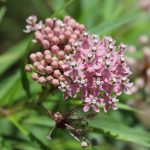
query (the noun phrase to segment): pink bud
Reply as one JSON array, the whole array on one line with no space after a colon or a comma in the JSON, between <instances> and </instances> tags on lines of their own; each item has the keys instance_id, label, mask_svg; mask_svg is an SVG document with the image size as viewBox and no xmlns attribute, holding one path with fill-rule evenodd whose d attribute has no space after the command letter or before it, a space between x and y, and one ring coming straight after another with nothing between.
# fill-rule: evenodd
<instances>
[{"instance_id":1,"label":"pink bud","mask_svg":"<svg viewBox=\"0 0 150 150\"><path fill-rule=\"evenodd\" d=\"M39 77L37 73L33 73L32 76L33 81L34 80L38 80Z\"/></svg>"},{"instance_id":2,"label":"pink bud","mask_svg":"<svg viewBox=\"0 0 150 150\"><path fill-rule=\"evenodd\" d=\"M45 57L46 62L49 63L52 61L52 58L50 54L47 54Z\"/></svg>"},{"instance_id":3,"label":"pink bud","mask_svg":"<svg viewBox=\"0 0 150 150\"><path fill-rule=\"evenodd\" d=\"M55 76L53 77L59 78L61 74L62 73L58 70L55 70L53 75Z\"/></svg>"},{"instance_id":4,"label":"pink bud","mask_svg":"<svg viewBox=\"0 0 150 150\"><path fill-rule=\"evenodd\" d=\"M51 64L51 65L53 69L57 69L58 67L58 62L57 61L53 61Z\"/></svg>"},{"instance_id":5,"label":"pink bud","mask_svg":"<svg viewBox=\"0 0 150 150\"><path fill-rule=\"evenodd\" d=\"M46 66L45 70L47 74L48 73L49 74L53 72L53 70L51 66Z\"/></svg>"},{"instance_id":6,"label":"pink bud","mask_svg":"<svg viewBox=\"0 0 150 150\"><path fill-rule=\"evenodd\" d=\"M54 26L54 22L51 18L47 18L45 21L46 25L52 28Z\"/></svg>"},{"instance_id":7,"label":"pink bud","mask_svg":"<svg viewBox=\"0 0 150 150\"><path fill-rule=\"evenodd\" d=\"M150 48L149 47L145 47L142 49L145 57L150 57Z\"/></svg>"},{"instance_id":8,"label":"pink bud","mask_svg":"<svg viewBox=\"0 0 150 150\"><path fill-rule=\"evenodd\" d=\"M63 59L65 56L63 51L59 51L57 55L59 59Z\"/></svg>"},{"instance_id":9,"label":"pink bud","mask_svg":"<svg viewBox=\"0 0 150 150\"><path fill-rule=\"evenodd\" d=\"M34 61L33 66L37 68L37 66L41 63L37 62L35 62Z\"/></svg>"},{"instance_id":10,"label":"pink bud","mask_svg":"<svg viewBox=\"0 0 150 150\"><path fill-rule=\"evenodd\" d=\"M60 43L64 43L65 41L65 36L63 34L59 35L59 37Z\"/></svg>"},{"instance_id":11,"label":"pink bud","mask_svg":"<svg viewBox=\"0 0 150 150\"><path fill-rule=\"evenodd\" d=\"M80 33L80 31L79 30L75 30L74 33L75 34L79 37Z\"/></svg>"},{"instance_id":12,"label":"pink bud","mask_svg":"<svg viewBox=\"0 0 150 150\"><path fill-rule=\"evenodd\" d=\"M60 68L62 68L62 66L64 63L64 62L60 60L58 63L59 63Z\"/></svg>"},{"instance_id":13,"label":"pink bud","mask_svg":"<svg viewBox=\"0 0 150 150\"><path fill-rule=\"evenodd\" d=\"M50 50L45 50L44 52L44 56L45 55L51 54Z\"/></svg>"},{"instance_id":14,"label":"pink bud","mask_svg":"<svg viewBox=\"0 0 150 150\"><path fill-rule=\"evenodd\" d=\"M135 82L135 85L139 88L143 88L145 84L145 83L143 78L137 78Z\"/></svg>"},{"instance_id":15,"label":"pink bud","mask_svg":"<svg viewBox=\"0 0 150 150\"><path fill-rule=\"evenodd\" d=\"M77 40L75 39L77 39L77 35L76 34L72 34L70 38Z\"/></svg>"},{"instance_id":16,"label":"pink bud","mask_svg":"<svg viewBox=\"0 0 150 150\"><path fill-rule=\"evenodd\" d=\"M64 33L67 38L70 38L71 34L71 32L67 30L68 31L64 31L66 32Z\"/></svg>"},{"instance_id":17,"label":"pink bud","mask_svg":"<svg viewBox=\"0 0 150 150\"><path fill-rule=\"evenodd\" d=\"M64 19L64 23L68 23L68 21L72 18L69 16L65 16Z\"/></svg>"},{"instance_id":18,"label":"pink bud","mask_svg":"<svg viewBox=\"0 0 150 150\"><path fill-rule=\"evenodd\" d=\"M70 26L66 26L65 29L66 31L70 31L72 33L73 32L73 28Z\"/></svg>"},{"instance_id":19,"label":"pink bud","mask_svg":"<svg viewBox=\"0 0 150 150\"><path fill-rule=\"evenodd\" d=\"M71 44L75 42L75 39L71 38L70 37L69 42Z\"/></svg>"},{"instance_id":20,"label":"pink bud","mask_svg":"<svg viewBox=\"0 0 150 150\"><path fill-rule=\"evenodd\" d=\"M43 72L44 68L44 66L42 65L38 65L37 68L39 71Z\"/></svg>"},{"instance_id":21,"label":"pink bud","mask_svg":"<svg viewBox=\"0 0 150 150\"><path fill-rule=\"evenodd\" d=\"M85 27L83 24L78 24L77 28L80 32L84 31Z\"/></svg>"},{"instance_id":22,"label":"pink bud","mask_svg":"<svg viewBox=\"0 0 150 150\"><path fill-rule=\"evenodd\" d=\"M60 33L60 28L56 27L53 29L55 35L58 36Z\"/></svg>"},{"instance_id":23,"label":"pink bud","mask_svg":"<svg viewBox=\"0 0 150 150\"><path fill-rule=\"evenodd\" d=\"M36 31L35 34L35 36L36 40L41 41L43 40L43 36L41 32L40 31Z\"/></svg>"},{"instance_id":24,"label":"pink bud","mask_svg":"<svg viewBox=\"0 0 150 150\"><path fill-rule=\"evenodd\" d=\"M50 43L46 40L42 40L43 47L46 49L50 47Z\"/></svg>"},{"instance_id":25,"label":"pink bud","mask_svg":"<svg viewBox=\"0 0 150 150\"><path fill-rule=\"evenodd\" d=\"M53 45L51 48L53 54L59 53L57 52L61 49L56 45Z\"/></svg>"},{"instance_id":26,"label":"pink bud","mask_svg":"<svg viewBox=\"0 0 150 150\"><path fill-rule=\"evenodd\" d=\"M28 64L25 66L25 70L29 72L32 71L32 67Z\"/></svg>"},{"instance_id":27,"label":"pink bud","mask_svg":"<svg viewBox=\"0 0 150 150\"><path fill-rule=\"evenodd\" d=\"M40 78L39 76L38 82L41 84L45 84L46 83L46 79L42 76Z\"/></svg>"},{"instance_id":28,"label":"pink bud","mask_svg":"<svg viewBox=\"0 0 150 150\"><path fill-rule=\"evenodd\" d=\"M129 52L133 53L134 51L135 53L136 49L134 45L129 45L131 46L127 46L129 47L127 48Z\"/></svg>"},{"instance_id":29,"label":"pink bud","mask_svg":"<svg viewBox=\"0 0 150 150\"><path fill-rule=\"evenodd\" d=\"M44 31L47 35L51 33L52 31L50 27L46 27L45 26Z\"/></svg>"},{"instance_id":30,"label":"pink bud","mask_svg":"<svg viewBox=\"0 0 150 150\"><path fill-rule=\"evenodd\" d=\"M70 45L66 45L64 49L64 50L66 53L70 53L72 51L72 47Z\"/></svg>"},{"instance_id":31,"label":"pink bud","mask_svg":"<svg viewBox=\"0 0 150 150\"><path fill-rule=\"evenodd\" d=\"M55 87L59 85L59 80L58 79L54 79L53 78L52 83Z\"/></svg>"},{"instance_id":32,"label":"pink bud","mask_svg":"<svg viewBox=\"0 0 150 150\"><path fill-rule=\"evenodd\" d=\"M145 45L149 43L149 39L147 35L142 35L140 38L140 43L143 45Z\"/></svg>"},{"instance_id":33,"label":"pink bud","mask_svg":"<svg viewBox=\"0 0 150 150\"><path fill-rule=\"evenodd\" d=\"M59 78L60 81L65 81L65 76L61 75Z\"/></svg>"},{"instance_id":34,"label":"pink bud","mask_svg":"<svg viewBox=\"0 0 150 150\"><path fill-rule=\"evenodd\" d=\"M47 76L46 79L48 81L52 81L53 79L53 77L51 76Z\"/></svg>"},{"instance_id":35,"label":"pink bud","mask_svg":"<svg viewBox=\"0 0 150 150\"><path fill-rule=\"evenodd\" d=\"M76 23L77 22L73 19L70 19L67 24L73 28L75 27Z\"/></svg>"},{"instance_id":36,"label":"pink bud","mask_svg":"<svg viewBox=\"0 0 150 150\"><path fill-rule=\"evenodd\" d=\"M51 33L47 35L47 39L48 41L52 41L52 38L55 36L53 35L55 34Z\"/></svg>"},{"instance_id":37,"label":"pink bud","mask_svg":"<svg viewBox=\"0 0 150 150\"><path fill-rule=\"evenodd\" d=\"M43 59L43 54L41 52L37 52L36 55L37 60L39 60L39 61Z\"/></svg>"},{"instance_id":38,"label":"pink bud","mask_svg":"<svg viewBox=\"0 0 150 150\"><path fill-rule=\"evenodd\" d=\"M30 54L30 57L31 61L35 62L37 60L36 55L37 54L34 53Z\"/></svg>"},{"instance_id":39,"label":"pink bud","mask_svg":"<svg viewBox=\"0 0 150 150\"><path fill-rule=\"evenodd\" d=\"M59 44L59 40L58 37L54 36L51 40L53 44L58 45Z\"/></svg>"},{"instance_id":40,"label":"pink bud","mask_svg":"<svg viewBox=\"0 0 150 150\"><path fill-rule=\"evenodd\" d=\"M45 60L41 60L40 63L42 66L46 66L46 64Z\"/></svg>"},{"instance_id":41,"label":"pink bud","mask_svg":"<svg viewBox=\"0 0 150 150\"><path fill-rule=\"evenodd\" d=\"M62 27L63 23L61 20L56 20L55 23L55 27Z\"/></svg>"}]
</instances>

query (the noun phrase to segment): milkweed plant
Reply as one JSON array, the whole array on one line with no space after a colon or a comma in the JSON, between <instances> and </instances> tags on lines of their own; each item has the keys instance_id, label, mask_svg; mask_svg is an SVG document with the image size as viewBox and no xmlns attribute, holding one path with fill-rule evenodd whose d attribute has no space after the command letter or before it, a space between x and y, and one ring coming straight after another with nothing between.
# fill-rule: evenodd
<instances>
[{"instance_id":1,"label":"milkweed plant","mask_svg":"<svg viewBox=\"0 0 150 150\"><path fill-rule=\"evenodd\" d=\"M129 77L132 73L128 66L127 59L124 53L126 50L126 45L121 42L118 46L115 41L111 36L100 37L87 31L85 25L79 23L74 19L69 16L65 16L63 20L55 18L46 18L44 22L38 20L36 16L29 16L26 20L27 25L23 32L28 33L33 32L34 36L32 42L41 46L41 50L33 53L30 53L28 62L25 67L25 71L32 73L32 79L43 86L50 84L55 88L58 88L63 94L66 101L69 97L69 100L74 101L76 97L80 97L80 104L71 110L75 112L79 109L83 110L83 114L84 113L89 115L89 111L93 117L100 112L100 108L104 108L104 112L108 112L110 109L117 110L117 103L120 101L117 97L123 93L130 94L132 93L132 89L133 83L130 84ZM54 113L49 111L49 116L54 120L56 124L54 128L71 129L70 133L76 140L80 141L83 148L88 147L90 144L89 140L86 138L84 133L89 131L91 129L77 128L76 126L82 123L82 118L73 118L64 116L59 112ZM50 140L52 131L51 130L49 137Z\"/></svg>"}]
</instances>

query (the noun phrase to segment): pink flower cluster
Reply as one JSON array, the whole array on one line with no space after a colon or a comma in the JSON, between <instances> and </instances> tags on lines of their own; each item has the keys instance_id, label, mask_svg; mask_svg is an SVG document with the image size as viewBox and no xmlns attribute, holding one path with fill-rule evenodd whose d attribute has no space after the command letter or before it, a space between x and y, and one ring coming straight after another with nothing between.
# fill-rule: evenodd
<instances>
[{"instance_id":1,"label":"pink flower cluster","mask_svg":"<svg viewBox=\"0 0 150 150\"><path fill-rule=\"evenodd\" d=\"M141 91L146 93L146 95L150 95L149 90L150 92L150 38L146 35L141 35L139 39L141 51L141 58L139 58L137 59L132 57L128 58L128 63L133 73L132 77L134 81L135 79L135 84L132 89L133 93L137 93L139 94L142 89L144 91ZM135 51L137 50L134 46L130 46L128 49L128 50L131 54ZM135 50L133 52L131 47L134 47Z\"/></svg>"},{"instance_id":2,"label":"pink flower cluster","mask_svg":"<svg viewBox=\"0 0 150 150\"><path fill-rule=\"evenodd\" d=\"M77 23L75 20L68 16L64 17L64 21L54 18L55 19L49 18L46 19L44 25L43 23L41 28L41 24L37 23L37 19L35 16L31 16L26 20L28 24L25 31L26 32L28 33L32 31L35 31L35 37L33 41L38 43L41 44L44 49L44 53L40 51L35 53L30 54L30 56L31 64L27 64L25 68L28 71L33 71L32 78L37 81L41 84L51 83L55 86L58 86L60 82L64 80L64 78L62 68L62 64L64 64L63 60L64 60L66 54L68 54L72 53L72 43L77 40L80 36L84 29L84 25Z\"/></svg>"},{"instance_id":3,"label":"pink flower cluster","mask_svg":"<svg viewBox=\"0 0 150 150\"><path fill-rule=\"evenodd\" d=\"M115 41L110 37L105 37L100 40L98 36L89 34L85 32L81 38L73 44L74 49L73 54L69 54L66 58L64 62L63 68L64 74L67 78L64 82L61 82L59 87L64 93L66 99L69 96L76 97L77 93L81 92L81 96L84 106L84 111L87 112L91 107L97 112L99 112L99 105L104 105L104 111L107 112L111 107L113 110L117 109L116 104L119 100L115 97L123 92L129 94L131 93L130 89L132 85L129 81L128 77L131 73L128 67L127 68L126 57L124 56L124 52L126 47L124 44L120 44L117 48L119 50L116 50Z\"/></svg>"},{"instance_id":4,"label":"pink flower cluster","mask_svg":"<svg viewBox=\"0 0 150 150\"><path fill-rule=\"evenodd\" d=\"M70 17L66 16L63 21L56 19L47 18L44 24L38 23L36 18L33 16L27 19L28 26L26 28L25 32L29 33L30 31L34 31L35 35L34 42L39 43L44 50L34 53L30 54L31 63L26 65L25 69L30 72L33 71L32 78L42 84L50 83L59 88L64 94L65 100L69 97L76 97L79 92L84 106L83 109L86 112L91 108L98 112L99 112L99 106L102 105L104 106L104 111L107 112L111 107L113 110L117 109L116 103L118 102L117 96L124 92L130 94L130 89L132 85L129 81L128 77L131 73L129 68L127 67L126 58L124 54L126 47L123 43L116 47L115 42L111 37L105 37L101 39L96 35L94 35L84 32L84 25L80 24Z\"/></svg>"},{"instance_id":5,"label":"pink flower cluster","mask_svg":"<svg viewBox=\"0 0 150 150\"><path fill-rule=\"evenodd\" d=\"M45 21L44 27L40 30L36 30L35 35L35 42L37 42L41 43L44 48L47 49L51 48L53 45L57 45L61 46L59 48L63 50L67 53L70 53L71 49L70 45L77 40L80 36L80 35L84 30L84 25L79 23L74 20L76 19L74 19L69 16L65 16L63 21L60 20L55 18L54 19L50 18L47 18ZM55 51L56 54L59 51Z\"/></svg>"}]
</instances>

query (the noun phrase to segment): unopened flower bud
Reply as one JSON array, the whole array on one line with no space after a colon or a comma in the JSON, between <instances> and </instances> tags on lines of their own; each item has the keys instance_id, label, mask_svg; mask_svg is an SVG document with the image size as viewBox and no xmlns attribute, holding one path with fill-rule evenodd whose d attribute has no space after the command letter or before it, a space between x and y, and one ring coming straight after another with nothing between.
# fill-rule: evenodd
<instances>
[{"instance_id":1,"label":"unopened flower bud","mask_svg":"<svg viewBox=\"0 0 150 150\"><path fill-rule=\"evenodd\" d=\"M37 59L36 56L37 55L33 53L31 55L30 53L30 58L34 63Z\"/></svg>"},{"instance_id":2,"label":"unopened flower bud","mask_svg":"<svg viewBox=\"0 0 150 150\"><path fill-rule=\"evenodd\" d=\"M72 51L72 47L70 45L66 45L64 49L65 53L70 53Z\"/></svg>"},{"instance_id":3,"label":"unopened flower bud","mask_svg":"<svg viewBox=\"0 0 150 150\"><path fill-rule=\"evenodd\" d=\"M53 61L51 64L51 65L53 69L57 69L58 67L58 61Z\"/></svg>"},{"instance_id":4,"label":"unopened flower bud","mask_svg":"<svg viewBox=\"0 0 150 150\"><path fill-rule=\"evenodd\" d=\"M47 74L51 74L53 71L52 67L50 66L46 66L45 70Z\"/></svg>"},{"instance_id":5,"label":"unopened flower bud","mask_svg":"<svg viewBox=\"0 0 150 150\"><path fill-rule=\"evenodd\" d=\"M46 79L48 81L52 81L53 79L53 77L51 76L47 76Z\"/></svg>"},{"instance_id":6,"label":"unopened flower bud","mask_svg":"<svg viewBox=\"0 0 150 150\"><path fill-rule=\"evenodd\" d=\"M34 80L38 80L39 77L37 73L33 73L32 76L33 81Z\"/></svg>"},{"instance_id":7,"label":"unopened flower bud","mask_svg":"<svg viewBox=\"0 0 150 150\"><path fill-rule=\"evenodd\" d=\"M149 47L145 47L142 49L145 57L150 57L150 48Z\"/></svg>"},{"instance_id":8,"label":"unopened flower bud","mask_svg":"<svg viewBox=\"0 0 150 150\"><path fill-rule=\"evenodd\" d=\"M45 57L45 61L48 63L50 63L52 60L52 58L50 54L47 54Z\"/></svg>"},{"instance_id":9,"label":"unopened flower bud","mask_svg":"<svg viewBox=\"0 0 150 150\"><path fill-rule=\"evenodd\" d=\"M39 71L43 72L44 70L44 66L42 65L38 65L37 68Z\"/></svg>"},{"instance_id":10,"label":"unopened flower bud","mask_svg":"<svg viewBox=\"0 0 150 150\"><path fill-rule=\"evenodd\" d=\"M51 83L55 86L53 87L57 87L59 84L59 80L57 79L52 79Z\"/></svg>"},{"instance_id":11,"label":"unopened flower bud","mask_svg":"<svg viewBox=\"0 0 150 150\"><path fill-rule=\"evenodd\" d=\"M46 79L42 76L40 78L39 76L38 82L41 84L45 84L46 83Z\"/></svg>"},{"instance_id":12,"label":"unopened flower bud","mask_svg":"<svg viewBox=\"0 0 150 150\"><path fill-rule=\"evenodd\" d=\"M42 40L43 47L46 49L50 47L50 45L49 41L45 40Z\"/></svg>"},{"instance_id":13,"label":"unopened flower bud","mask_svg":"<svg viewBox=\"0 0 150 150\"><path fill-rule=\"evenodd\" d=\"M59 59L63 59L65 56L63 51L59 51L58 54L57 54Z\"/></svg>"},{"instance_id":14,"label":"unopened flower bud","mask_svg":"<svg viewBox=\"0 0 150 150\"><path fill-rule=\"evenodd\" d=\"M54 73L54 77L59 78L61 74L61 72L59 70L55 70Z\"/></svg>"},{"instance_id":15,"label":"unopened flower bud","mask_svg":"<svg viewBox=\"0 0 150 150\"><path fill-rule=\"evenodd\" d=\"M25 67L25 70L29 72L33 70L32 69L31 65L27 64Z\"/></svg>"},{"instance_id":16,"label":"unopened flower bud","mask_svg":"<svg viewBox=\"0 0 150 150\"><path fill-rule=\"evenodd\" d=\"M44 53L44 55L49 55L50 54L51 56L51 51L49 50L45 50Z\"/></svg>"},{"instance_id":17,"label":"unopened flower bud","mask_svg":"<svg viewBox=\"0 0 150 150\"><path fill-rule=\"evenodd\" d=\"M51 18L47 18L45 21L46 25L52 28L54 26L54 22Z\"/></svg>"},{"instance_id":18,"label":"unopened flower bud","mask_svg":"<svg viewBox=\"0 0 150 150\"><path fill-rule=\"evenodd\" d=\"M53 45L51 48L53 54L57 54L60 49L57 45Z\"/></svg>"},{"instance_id":19,"label":"unopened flower bud","mask_svg":"<svg viewBox=\"0 0 150 150\"><path fill-rule=\"evenodd\" d=\"M86 141L82 141L81 144L82 149L83 148L87 148L89 146L87 142Z\"/></svg>"},{"instance_id":20,"label":"unopened flower bud","mask_svg":"<svg viewBox=\"0 0 150 150\"><path fill-rule=\"evenodd\" d=\"M58 37L54 36L51 41L52 41L53 44L58 45L59 44L59 40Z\"/></svg>"},{"instance_id":21,"label":"unopened flower bud","mask_svg":"<svg viewBox=\"0 0 150 150\"><path fill-rule=\"evenodd\" d=\"M140 38L140 43L143 45L145 45L149 43L149 39L147 35L142 35Z\"/></svg>"},{"instance_id":22,"label":"unopened flower bud","mask_svg":"<svg viewBox=\"0 0 150 150\"><path fill-rule=\"evenodd\" d=\"M37 60L39 60L39 61L43 59L43 54L41 52L37 52L36 55Z\"/></svg>"}]
</instances>

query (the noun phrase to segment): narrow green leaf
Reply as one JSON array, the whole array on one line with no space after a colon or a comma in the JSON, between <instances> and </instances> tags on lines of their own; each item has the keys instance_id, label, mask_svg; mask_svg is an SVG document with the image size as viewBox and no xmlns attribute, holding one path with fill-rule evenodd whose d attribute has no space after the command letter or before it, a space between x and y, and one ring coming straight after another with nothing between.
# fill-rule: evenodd
<instances>
[{"instance_id":1,"label":"narrow green leaf","mask_svg":"<svg viewBox=\"0 0 150 150\"><path fill-rule=\"evenodd\" d=\"M11 115L11 116L6 117L11 121L11 122L22 134L27 135L29 134L27 130L19 123L15 117Z\"/></svg>"},{"instance_id":2,"label":"narrow green leaf","mask_svg":"<svg viewBox=\"0 0 150 150\"><path fill-rule=\"evenodd\" d=\"M35 7L38 12L41 16L42 18L46 18L44 17L48 16L46 17L50 16L51 11L43 1L44 0L31 0L32 3ZM41 10L42 10L42 11L41 12Z\"/></svg>"},{"instance_id":3,"label":"narrow green leaf","mask_svg":"<svg viewBox=\"0 0 150 150\"><path fill-rule=\"evenodd\" d=\"M5 72L8 68L16 62L17 62L24 52L26 48L27 42L28 44L28 39L25 39L23 40L9 49L8 49L6 53L2 54L0 57L0 75Z\"/></svg>"},{"instance_id":4,"label":"narrow green leaf","mask_svg":"<svg viewBox=\"0 0 150 150\"><path fill-rule=\"evenodd\" d=\"M145 15L137 15L139 16L132 15L128 15L124 17L117 19L119 18L105 22L95 27L90 31L92 32L102 34L108 32L109 32L124 25L135 22L135 21L139 21L140 19L140 21L146 19L147 19L149 18Z\"/></svg>"},{"instance_id":5,"label":"narrow green leaf","mask_svg":"<svg viewBox=\"0 0 150 150\"><path fill-rule=\"evenodd\" d=\"M90 126L94 128L96 132L104 132L107 136L107 134L111 136L115 139L123 140L124 141L131 142L148 147L150 147L150 133L141 129L132 128L127 126L128 125L123 124L123 122L120 122L116 120L111 118L111 117L107 115L99 114L95 120L89 121L90 125Z\"/></svg>"},{"instance_id":6,"label":"narrow green leaf","mask_svg":"<svg viewBox=\"0 0 150 150\"><path fill-rule=\"evenodd\" d=\"M34 116L30 117L24 120L24 122L28 124L37 125L49 127L54 127L55 123L54 125L54 121L53 121L48 117L47 117L42 116L44 117L40 116L36 117L36 116L33 117Z\"/></svg>"},{"instance_id":7,"label":"narrow green leaf","mask_svg":"<svg viewBox=\"0 0 150 150\"><path fill-rule=\"evenodd\" d=\"M33 42L30 40L25 51L25 53L22 60L21 67L21 78L23 89L24 89L26 93L29 98L31 97L30 85L27 77L27 72L25 70L25 66L27 63L29 52L30 52L32 47L33 47Z\"/></svg>"},{"instance_id":8,"label":"narrow green leaf","mask_svg":"<svg viewBox=\"0 0 150 150\"><path fill-rule=\"evenodd\" d=\"M66 7L70 5L74 0L70 0L61 6L56 10L55 11L51 16L52 17L56 17L57 15L62 13L62 11L64 11Z\"/></svg>"},{"instance_id":9,"label":"narrow green leaf","mask_svg":"<svg viewBox=\"0 0 150 150\"><path fill-rule=\"evenodd\" d=\"M0 23L1 23L5 15L6 11L6 7L4 6L0 8Z\"/></svg>"}]
</instances>

